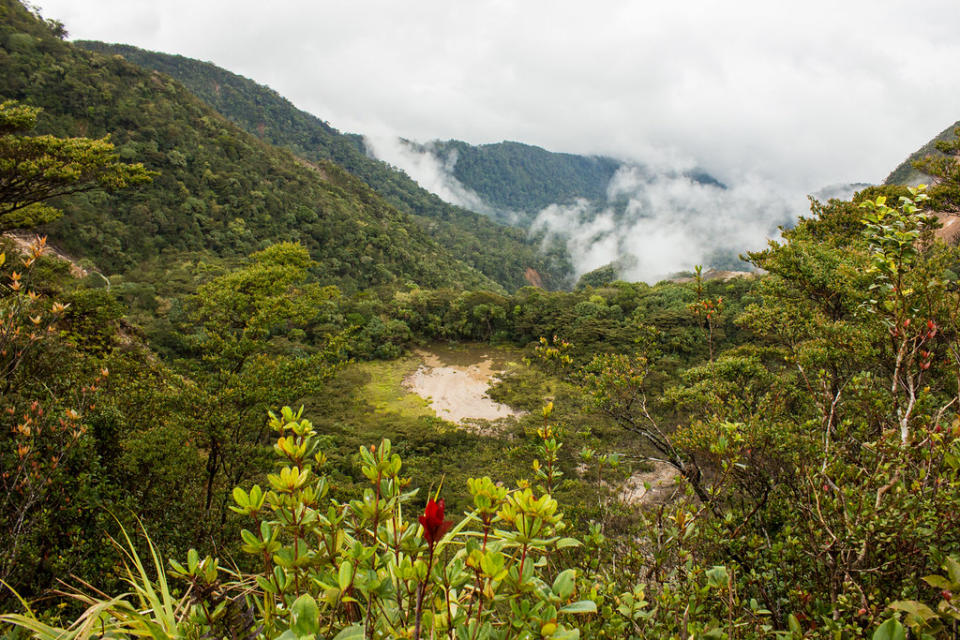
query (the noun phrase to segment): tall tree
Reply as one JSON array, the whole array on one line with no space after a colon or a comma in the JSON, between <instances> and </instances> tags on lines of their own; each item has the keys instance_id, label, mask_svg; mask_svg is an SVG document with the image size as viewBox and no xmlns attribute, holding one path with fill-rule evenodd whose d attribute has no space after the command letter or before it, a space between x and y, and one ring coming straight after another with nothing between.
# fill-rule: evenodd
<instances>
[{"instance_id":1,"label":"tall tree","mask_svg":"<svg viewBox=\"0 0 960 640\"><path fill-rule=\"evenodd\" d=\"M0 231L32 227L57 219L61 214L60 210L45 202L56 197L99 189L113 191L129 186L148 182L155 173L147 171L142 164L130 164L119 162L113 146L106 137L98 139L80 138L60 138L49 135L28 135L36 125L41 109L21 104L15 101L0 102Z\"/></svg>"},{"instance_id":2,"label":"tall tree","mask_svg":"<svg viewBox=\"0 0 960 640\"><path fill-rule=\"evenodd\" d=\"M258 470L258 455L264 453L267 435L261 415L271 406L294 403L319 390L341 359L340 340L325 329L336 310L337 288L308 282L309 268L314 265L303 245L281 242L253 255L248 265L207 282L198 289L185 338L197 357L189 374L199 384L200 436L207 451L204 505L211 529L223 525L227 511L228 490Z\"/></svg>"}]
</instances>

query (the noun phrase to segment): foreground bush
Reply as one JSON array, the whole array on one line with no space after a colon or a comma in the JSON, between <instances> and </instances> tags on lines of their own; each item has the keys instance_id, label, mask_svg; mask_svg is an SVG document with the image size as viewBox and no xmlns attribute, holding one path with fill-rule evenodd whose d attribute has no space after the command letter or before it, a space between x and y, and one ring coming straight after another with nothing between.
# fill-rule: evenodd
<instances>
[{"instance_id":1,"label":"foreground bush","mask_svg":"<svg viewBox=\"0 0 960 640\"><path fill-rule=\"evenodd\" d=\"M202 558L191 549L185 564L172 561L170 574L188 583L184 595L175 601L162 571L152 580L135 553L128 553L128 575L136 602L127 595L111 599L78 596L89 607L68 630L41 623L33 614L0 616L0 620L27 628L40 638L83 638L92 636L213 637L235 638L254 637L291 639L309 637L364 638L579 638L579 631L570 626L574 614L597 612L593 600L576 600L576 571L556 568L564 549L579 546L577 540L558 536L563 526L557 503L549 494L526 487L510 491L487 477L469 480L475 509L458 523L447 519L439 486L417 518L409 505L419 491L407 490L400 457L392 453L389 440L361 452L362 471L372 484L360 499L341 503L331 496L330 480L320 472L325 460L311 423L286 407L279 417L271 414L269 426L278 435L274 449L281 465L277 473L268 475L269 488L234 489L235 511L249 518L250 528L242 530L243 550L261 566L252 573L224 570L213 557Z\"/></svg>"}]
</instances>

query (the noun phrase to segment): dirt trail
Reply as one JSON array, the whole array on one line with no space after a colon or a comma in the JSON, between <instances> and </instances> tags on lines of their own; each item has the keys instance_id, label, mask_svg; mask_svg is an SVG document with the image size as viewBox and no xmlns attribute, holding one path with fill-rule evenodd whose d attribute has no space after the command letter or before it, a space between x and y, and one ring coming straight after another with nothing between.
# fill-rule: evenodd
<instances>
[{"instance_id":1,"label":"dirt trail","mask_svg":"<svg viewBox=\"0 0 960 640\"><path fill-rule=\"evenodd\" d=\"M424 361L418 369L404 379L403 384L406 389L429 400L431 407L439 417L459 425L466 425L472 420L495 420L521 414L508 406L493 401L486 395L491 382L502 368L497 367L495 361L487 355L481 355L479 362L472 364L452 364L444 361L437 353L417 349L416 354Z\"/></svg>"}]
</instances>

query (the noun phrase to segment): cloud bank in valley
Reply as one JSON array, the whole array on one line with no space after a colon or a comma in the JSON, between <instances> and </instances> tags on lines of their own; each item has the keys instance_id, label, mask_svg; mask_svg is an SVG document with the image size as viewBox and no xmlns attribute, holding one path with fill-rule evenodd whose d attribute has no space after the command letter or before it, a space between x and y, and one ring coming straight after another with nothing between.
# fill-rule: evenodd
<instances>
[{"instance_id":1,"label":"cloud bank in valley","mask_svg":"<svg viewBox=\"0 0 960 640\"><path fill-rule=\"evenodd\" d=\"M762 248L768 239L778 234L778 226L788 224L799 212L796 204L779 195L769 183L754 179L726 188L713 184L703 184L675 171L651 171L627 165L614 176L608 189L608 200L625 204L596 211L586 200L570 205L551 205L540 212L530 230L565 240L578 276L615 261L621 265L621 275L624 279L654 282L677 272L690 270L698 264L730 267L736 256L748 250Z\"/></svg>"},{"instance_id":2,"label":"cloud bank in valley","mask_svg":"<svg viewBox=\"0 0 960 640\"><path fill-rule=\"evenodd\" d=\"M544 244L560 241L566 245L577 276L613 262L618 264L623 279L653 282L680 271L688 271L698 264L739 268L735 257L746 251L763 247L767 239L776 236L780 225L790 224L806 207L806 198L799 192L785 198L781 189L758 177L748 177L729 187L697 181L689 176L695 163L677 156L659 155L642 164L626 164L618 170L607 187L607 203L599 204L582 199L572 203L550 205L539 212L530 227L531 234L542 235ZM397 138L366 139L368 152L406 172L409 176L447 202L503 220L517 219L513 213L495 209L453 175L457 155L438 157L428 145L413 145Z\"/></svg>"}]
</instances>

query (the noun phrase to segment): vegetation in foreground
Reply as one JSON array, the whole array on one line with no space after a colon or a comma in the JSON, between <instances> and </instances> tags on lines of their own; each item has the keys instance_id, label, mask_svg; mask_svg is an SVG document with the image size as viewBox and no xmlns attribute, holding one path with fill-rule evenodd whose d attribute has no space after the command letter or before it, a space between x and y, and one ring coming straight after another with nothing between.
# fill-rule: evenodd
<instances>
[{"instance_id":1,"label":"vegetation in foreground","mask_svg":"<svg viewBox=\"0 0 960 640\"><path fill-rule=\"evenodd\" d=\"M375 288L340 287L304 244L267 242L228 263L191 262L179 272L190 285L157 291L74 278L67 263L47 257L40 237L24 253L5 240L0 266L0 559L4 633L37 637L181 637L732 638L956 637L960 580L960 250L939 240L930 210L950 207L960 183L955 160L920 164L939 180L930 190L872 189L847 202L813 203L813 215L749 258L765 275L722 282L639 284L600 281L574 292L460 290L385 279ZM529 359L492 392L498 398L530 412L495 437L463 432L415 411L375 412L368 385L412 346L438 340L512 344ZM664 501L628 506L617 498L618 473L644 459L673 467L683 492ZM96 147L91 166L129 178L56 203L72 225L72 202L151 178L104 140L71 146L75 153ZM3 149L24 148L23 107L1 109ZM49 41L4 32L4 51L54 51ZM0 212L20 202L4 187ZM268 409L304 405L303 413L286 409L264 422ZM13 166L8 170L28 183L40 179ZM387 360L363 370L349 361ZM142 526L150 538L122 538ZM64 596L62 579L81 590Z\"/></svg>"},{"instance_id":2,"label":"vegetation in foreground","mask_svg":"<svg viewBox=\"0 0 960 640\"><path fill-rule=\"evenodd\" d=\"M919 193L892 209L883 198L821 206L777 244L751 257L769 275L730 282L615 286L572 293L521 292L510 298L414 290L383 301L349 298L305 281L309 258L294 245L277 245L238 270L212 279L196 299L187 299L167 364L134 343L121 344L119 313L107 324L83 316L84 296L109 292L64 288L65 277L35 251L27 268L7 273L8 321L32 326L37 310L60 328L31 343L32 354L12 370L4 400L14 403L12 436L4 450L39 497L21 513L20 550L6 565L7 582L26 591L43 584L43 570L26 559L58 554L45 580L78 572L110 592L120 587L115 555L93 539L115 527L101 505L135 509L163 554L180 559L189 545L203 548L184 564L163 566L187 581L168 584L174 635L265 633L415 635L418 598L422 629L489 637L666 637L860 636L879 628L896 634L908 627L935 637L950 633L960 491L960 431L956 419L956 250L935 240ZM364 370L341 365L346 357L373 357L389 343L400 353L414 341L441 338L527 341L530 364L499 384L495 396L534 411L500 440L452 430L425 415L366 410ZM674 467L688 495L642 508L623 506L606 486L617 476L588 470L620 457L663 459ZM487 515L500 564L474 572L471 541L484 535L473 486L492 468L504 484L491 483L503 503ZM523 522L502 505L536 499L552 506L535 544L543 559L521 569ZM436 516L439 497L468 520L443 541L443 564L430 561L429 527L410 520L422 508ZM274 471L260 416L265 408L295 396L319 417L314 425L288 412L272 423L288 471ZM135 634L129 614L147 605L90 598L88 616ZM420 493L411 492L385 447L365 447L377 429L387 429L411 463ZM71 369L83 385L62 387L53 405L33 389ZM5 617L42 634L58 634L49 609L31 618ZM373 322L404 327L393 341L369 338ZM25 283L36 281L81 304L53 303ZM396 488L370 479L370 468L388 460ZM523 331L550 326L558 337L531 341ZM308 451L317 475L298 483ZM252 526L245 518L251 494L260 499ZM73 519L73 536L54 538ZM549 394L557 407L539 411ZM115 465L110 446L124 452Z\"/></svg>"}]
</instances>

